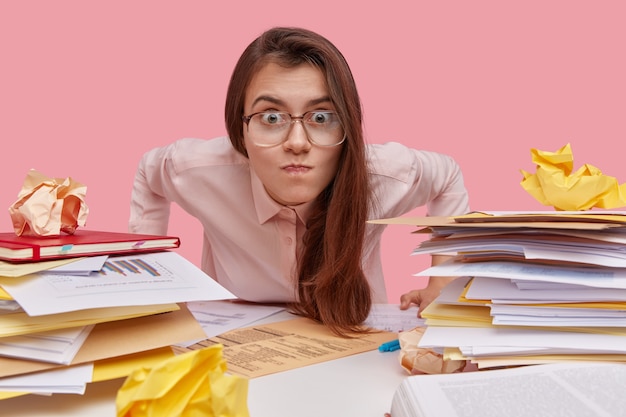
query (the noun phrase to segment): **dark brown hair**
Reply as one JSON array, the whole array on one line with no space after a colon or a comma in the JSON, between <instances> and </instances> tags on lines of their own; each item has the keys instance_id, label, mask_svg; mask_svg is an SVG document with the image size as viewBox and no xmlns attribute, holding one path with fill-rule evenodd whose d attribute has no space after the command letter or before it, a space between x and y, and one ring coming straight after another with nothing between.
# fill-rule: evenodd
<instances>
[{"instance_id":1,"label":"dark brown hair","mask_svg":"<svg viewBox=\"0 0 626 417\"><path fill-rule=\"evenodd\" d=\"M346 336L351 332L363 332L361 325L369 313L371 306L371 290L362 269L362 253L370 194L368 180L363 132L361 103L351 71L343 55L330 41L320 35L305 29L278 27L266 31L246 48L236 65L229 84L225 107L226 127L231 141L235 149L247 156L243 135L243 115L246 90L254 74L267 63L272 62L287 67L292 67L306 63L320 69L325 77L330 98L345 130L347 138L343 145L338 170L334 179L317 198L312 214L307 223L307 231L303 239L304 246L298 258L298 302L291 306L295 312L323 323L337 334Z\"/></svg>"}]
</instances>

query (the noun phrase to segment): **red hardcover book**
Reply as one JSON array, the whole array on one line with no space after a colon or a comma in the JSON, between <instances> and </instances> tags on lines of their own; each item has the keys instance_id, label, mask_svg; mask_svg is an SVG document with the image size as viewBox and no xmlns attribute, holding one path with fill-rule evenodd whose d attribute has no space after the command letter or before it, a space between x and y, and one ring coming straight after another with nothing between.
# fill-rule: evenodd
<instances>
[{"instance_id":1,"label":"red hardcover book","mask_svg":"<svg viewBox=\"0 0 626 417\"><path fill-rule=\"evenodd\" d=\"M73 235L45 236L18 236L14 233L0 233L0 260L11 262L31 262L97 255L112 255L148 252L178 248L180 244L180 238L172 236L168 236L87 230L79 229Z\"/></svg>"}]
</instances>

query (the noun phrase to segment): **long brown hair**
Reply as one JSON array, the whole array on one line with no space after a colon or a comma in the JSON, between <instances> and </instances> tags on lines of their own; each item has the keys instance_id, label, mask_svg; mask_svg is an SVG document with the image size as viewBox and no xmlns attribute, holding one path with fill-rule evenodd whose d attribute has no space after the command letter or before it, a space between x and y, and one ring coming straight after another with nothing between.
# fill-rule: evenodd
<instances>
[{"instance_id":1,"label":"long brown hair","mask_svg":"<svg viewBox=\"0 0 626 417\"><path fill-rule=\"evenodd\" d=\"M330 41L320 35L305 29L278 27L266 31L249 45L242 54L232 74L226 98L225 111L226 127L231 141L235 149L247 156L243 135L243 117L245 94L251 79L260 68L271 61L287 67L308 63L320 69L325 76L330 97L339 116L347 137L343 145L338 170L334 179L322 193L318 196L303 239L303 248L298 257L298 302L291 306L295 312L323 323L337 334L346 336L352 332L361 332L365 330L361 325L371 309L371 290L362 269L362 252L370 196L362 124L362 112L361 103L351 71L343 55Z\"/></svg>"}]
</instances>

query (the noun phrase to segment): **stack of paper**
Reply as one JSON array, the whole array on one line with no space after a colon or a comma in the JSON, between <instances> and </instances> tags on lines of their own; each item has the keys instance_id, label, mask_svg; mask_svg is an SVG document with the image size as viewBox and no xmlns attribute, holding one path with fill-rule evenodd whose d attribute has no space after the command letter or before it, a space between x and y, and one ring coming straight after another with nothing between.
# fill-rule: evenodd
<instances>
[{"instance_id":1,"label":"stack of paper","mask_svg":"<svg viewBox=\"0 0 626 417\"><path fill-rule=\"evenodd\" d=\"M65 259L36 262L0 262L0 399L28 393L82 393L87 382L110 379L125 376L139 366L148 366L173 355L172 345L206 337L203 329L184 304L189 301L223 300L236 298L198 268L175 252L165 250L157 251L141 250L130 254L111 256L107 253L84 257L69 256Z\"/></svg>"},{"instance_id":2,"label":"stack of paper","mask_svg":"<svg viewBox=\"0 0 626 417\"><path fill-rule=\"evenodd\" d=\"M440 296L422 312L428 327L419 345L440 350L450 359L468 359L482 368L576 360L626 361L626 212L588 211L590 212L479 213L453 218L430 218L392 219L387 223L403 222L423 227L417 232L432 234L414 250L414 254L448 253L456 255L452 261L420 271L419 276L457 276L462 277L444 289Z\"/></svg>"}]
</instances>

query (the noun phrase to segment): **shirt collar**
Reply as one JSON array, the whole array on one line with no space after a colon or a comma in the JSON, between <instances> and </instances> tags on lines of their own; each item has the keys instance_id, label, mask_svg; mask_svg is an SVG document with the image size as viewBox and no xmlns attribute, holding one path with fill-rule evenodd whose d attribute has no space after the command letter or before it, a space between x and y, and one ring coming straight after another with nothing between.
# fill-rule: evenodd
<instances>
[{"instance_id":1,"label":"shirt collar","mask_svg":"<svg viewBox=\"0 0 626 417\"><path fill-rule=\"evenodd\" d=\"M313 203L312 201L294 206L284 206L278 203L270 197L260 179L251 166L250 167L252 192L255 207L259 223L263 224L278 214L282 209L286 208L294 210L301 222L305 225L309 217Z\"/></svg>"}]
</instances>

